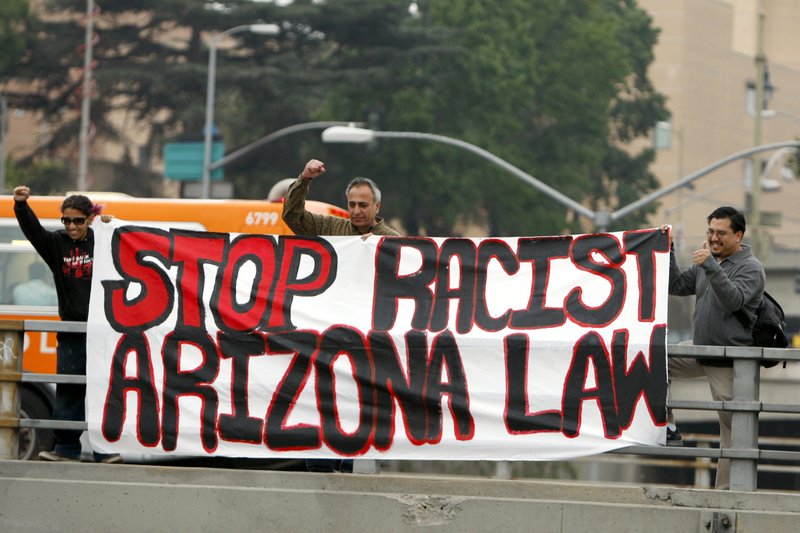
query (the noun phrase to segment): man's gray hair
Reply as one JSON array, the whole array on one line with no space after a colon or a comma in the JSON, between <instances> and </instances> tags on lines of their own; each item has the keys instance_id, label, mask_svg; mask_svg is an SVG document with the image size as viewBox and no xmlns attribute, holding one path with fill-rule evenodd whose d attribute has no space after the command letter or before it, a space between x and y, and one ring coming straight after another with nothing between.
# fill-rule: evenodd
<instances>
[{"instance_id":1,"label":"man's gray hair","mask_svg":"<svg viewBox=\"0 0 800 533\"><path fill-rule=\"evenodd\" d=\"M365 177L356 177L349 183L346 189L346 197L348 196L351 189L356 186L366 185L372 190L375 202L376 203L381 203L381 191L373 180Z\"/></svg>"}]
</instances>

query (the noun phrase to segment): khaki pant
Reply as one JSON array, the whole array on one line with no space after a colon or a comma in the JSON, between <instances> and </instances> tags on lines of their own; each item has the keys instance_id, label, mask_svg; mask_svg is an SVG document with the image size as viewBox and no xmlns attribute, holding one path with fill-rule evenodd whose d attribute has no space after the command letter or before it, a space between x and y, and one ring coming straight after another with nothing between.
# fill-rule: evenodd
<instances>
[{"instance_id":1,"label":"khaki pant","mask_svg":"<svg viewBox=\"0 0 800 533\"><path fill-rule=\"evenodd\" d=\"M733 367L708 366L699 364L696 359L669 358L669 378L691 378L704 377L708 379L713 400L718 401L732 401L733 389ZM731 446L731 427L732 413L728 411L718 411L718 415L720 427L720 448L727 448ZM730 489L730 459L719 459L718 464L715 485L716 489ZM668 410L668 419L670 423L674 423L672 411Z\"/></svg>"}]
</instances>

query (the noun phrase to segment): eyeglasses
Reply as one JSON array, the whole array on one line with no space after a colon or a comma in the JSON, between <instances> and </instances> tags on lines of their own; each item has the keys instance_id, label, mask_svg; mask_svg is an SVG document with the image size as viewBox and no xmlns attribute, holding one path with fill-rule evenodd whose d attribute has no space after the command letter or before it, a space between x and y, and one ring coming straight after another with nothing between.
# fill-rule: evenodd
<instances>
[{"instance_id":1,"label":"eyeglasses","mask_svg":"<svg viewBox=\"0 0 800 533\"><path fill-rule=\"evenodd\" d=\"M726 231L717 231L710 229L706 230L706 235L710 238L715 236L720 239L722 239L731 233L732 232Z\"/></svg>"},{"instance_id":2,"label":"eyeglasses","mask_svg":"<svg viewBox=\"0 0 800 533\"><path fill-rule=\"evenodd\" d=\"M67 217L63 217L59 220L66 226L73 224L77 226L81 226L86 222L87 218L85 217L77 217L73 218Z\"/></svg>"}]
</instances>

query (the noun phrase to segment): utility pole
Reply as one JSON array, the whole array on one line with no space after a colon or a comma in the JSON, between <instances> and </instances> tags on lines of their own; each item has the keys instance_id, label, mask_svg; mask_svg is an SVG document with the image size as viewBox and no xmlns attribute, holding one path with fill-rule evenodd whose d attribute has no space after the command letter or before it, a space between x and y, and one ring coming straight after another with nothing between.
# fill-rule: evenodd
<instances>
[{"instance_id":1,"label":"utility pole","mask_svg":"<svg viewBox=\"0 0 800 533\"><path fill-rule=\"evenodd\" d=\"M757 34L757 51L755 59L756 72L755 89L756 87L755 104L754 146L760 146L762 142L766 63L767 61L764 49L765 14L759 1L758 11ZM762 231L761 222L761 155L757 151L752 158L752 175L750 195L750 208L749 221L752 250L755 256L763 259L766 252L765 246L766 236Z\"/></svg>"},{"instance_id":2,"label":"utility pole","mask_svg":"<svg viewBox=\"0 0 800 533\"><path fill-rule=\"evenodd\" d=\"M94 35L94 18L95 4L94 0L87 0L86 25L84 53L84 62L82 86L82 95L81 118L79 138L79 153L77 191L87 191L88 151L90 120L90 104L92 88L93 39Z\"/></svg>"},{"instance_id":3,"label":"utility pole","mask_svg":"<svg viewBox=\"0 0 800 533\"><path fill-rule=\"evenodd\" d=\"M4 94L0 93L0 194L5 193L6 171L6 155L7 121L7 100Z\"/></svg>"}]
</instances>

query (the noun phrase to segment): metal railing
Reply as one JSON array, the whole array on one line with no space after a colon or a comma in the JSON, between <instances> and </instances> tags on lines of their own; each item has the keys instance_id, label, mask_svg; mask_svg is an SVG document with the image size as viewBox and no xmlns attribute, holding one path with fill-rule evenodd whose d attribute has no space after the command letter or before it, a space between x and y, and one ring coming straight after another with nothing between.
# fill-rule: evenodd
<instances>
[{"instance_id":1,"label":"metal railing","mask_svg":"<svg viewBox=\"0 0 800 533\"><path fill-rule=\"evenodd\" d=\"M632 446L616 450L612 453L679 458L731 459L731 490L754 491L757 487L757 469L759 462L767 461L789 463L800 463L800 451L759 449L759 413L800 414L800 403L768 403L760 401L760 364L761 360L800 362L800 349L781 349L753 347L720 346L668 345L668 357L716 359L732 361L734 373L733 400L725 401L670 400L668 404L671 409L714 411L732 411L731 448L643 446ZM0 459L14 458L12 453L16 430L26 428L67 429L87 430L87 423L49 420L19 419L17 383L68 383L85 384L86 376L22 373L19 368L21 362L13 346L22 347L23 331L72 332L86 332L86 324L81 322L59 322L43 320L0 321ZM378 461L359 460L355 469L362 473L378 473Z\"/></svg>"},{"instance_id":2,"label":"metal railing","mask_svg":"<svg viewBox=\"0 0 800 533\"><path fill-rule=\"evenodd\" d=\"M732 412L731 433L731 448L690 448L634 446L615 451L618 453L631 453L642 455L720 459L726 458L731 460L731 490L756 491L758 463L762 461L800 462L800 452L764 449L759 449L759 413L779 413L800 414L800 404L786 404L760 402L760 375L761 361L800 361L800 349L784 349L753 347L719 346L668 345L668 357L682 357L727 360L732 361L734 373L733 386L733 400L727 401L669 400L669 406L673 409L727 411Z\"/></svg>"}]
</instances>

